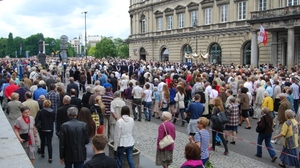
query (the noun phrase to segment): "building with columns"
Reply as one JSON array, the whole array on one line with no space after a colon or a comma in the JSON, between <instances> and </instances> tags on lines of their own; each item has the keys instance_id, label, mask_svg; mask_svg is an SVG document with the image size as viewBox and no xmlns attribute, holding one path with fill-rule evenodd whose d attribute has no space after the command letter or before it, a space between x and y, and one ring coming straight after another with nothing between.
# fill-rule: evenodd
<instances>
[{"instance_id":1,"label":"building with columns","mask_svg":"<svg viewBox=\"0 0 300 168\"><path fill-rule=\"evenodd\" d=\"M197 53L198 54L209 54L209 58L201 61L209 62L219 64L228 64L232 63L256 66L263 63L281 64L291 66L299 61L299 43L297 39L300 33L298 30L299 26L300 8L298 0L130 0L129 15L130 13L130 55L132 59L181 61L186 62L185 54ZM256 40L257 38L261 24L268 31L268 42L266 46Z\"/></svg>"}]
</instances>

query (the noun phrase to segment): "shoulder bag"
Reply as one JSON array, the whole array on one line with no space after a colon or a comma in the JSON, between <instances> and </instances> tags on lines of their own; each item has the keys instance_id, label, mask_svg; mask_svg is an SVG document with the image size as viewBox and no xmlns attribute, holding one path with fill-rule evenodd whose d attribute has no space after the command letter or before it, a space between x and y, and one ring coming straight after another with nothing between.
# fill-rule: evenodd
<instances>
[{"instance_id":1,"label":"shoulder bag","mask_svg":"<svg viewBox=\"0 0 300 168\"><path fill-rule=\"evenodd\" d=\"M29 141L30 137L29 138L30 125L30 121L29 124L28 132L23 134L20 134L20 138L24 140L23 142L25 142Z\"/></svg>"},{"instance_id":2,"label":"shoulder bag","mask_svg":"<svg viewBox=\"0 0 300 168\"><path fill-rule=\"evenodd\" d=\"M174 141L172 137L167 133L166 128L164 122L163 124L166 135L161 141L160 139L159 145L160 149L163 149L168 146L174 143Z\"/></svg>"},{"instance_id":3,"label":"shoulder bag","mask_svg":"<svg viewBox=\"0 0 300 168\"><path fill-rule=\"evenodd\" d=\"M223 125L229 122L228 118L225 112L220 112L215 115L213 115L212 114L211 119L214 125L218 126Z\"/></svg>"},{"instance_id":4,"label":"shoulder bag","mask_svg":"<svg viewBox=\"0 0 300 168\"><path fill-rule=\"evenodd\" d=\"M259 133L263 133L265 130L265 126L264 128L258 125L260 124L258 123L256 128L256 132ZM265 121L264 117L260 118L264 120L263 121L264 123ZM261 122L261 121L260 120L260 122ZM265 124L266 124L267 123L265 123Z\"/></svg>"}]
</instances>

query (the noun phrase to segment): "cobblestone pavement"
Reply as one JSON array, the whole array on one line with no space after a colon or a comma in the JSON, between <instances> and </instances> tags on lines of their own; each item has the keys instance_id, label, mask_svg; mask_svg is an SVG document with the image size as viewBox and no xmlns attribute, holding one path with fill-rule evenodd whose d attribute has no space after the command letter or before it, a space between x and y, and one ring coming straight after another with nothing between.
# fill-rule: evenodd
<instances>
[{"instance_id":1,"label":"cobblestone pavement","mask_svg":"<svg viewBox=\"0 0 300 168\"><path fill-rule=\"evenodd\" d=\"M278 164L274 162L274 166L263 163L258 160L252 159L234 152L230 151L228 156L223 155L224 149L217 146L215 151L211 151L210 154L211 155L210 160L216 168L250 168L248 167L255 168L270 168L274 167ZM135 144L136 148L140 150L142 154L155 162L156 150L156 142L158 131L157 132L158 124L151 122L147 122L143 120L140 122L135 122L135 128L134 132ZM170 168L178 168L185 162L184 153L184 149L185 145L189 142L188 135L180 132L176 130L175 149L173 155L173 164L171 164Z\"/></svg>"}]
</instances>

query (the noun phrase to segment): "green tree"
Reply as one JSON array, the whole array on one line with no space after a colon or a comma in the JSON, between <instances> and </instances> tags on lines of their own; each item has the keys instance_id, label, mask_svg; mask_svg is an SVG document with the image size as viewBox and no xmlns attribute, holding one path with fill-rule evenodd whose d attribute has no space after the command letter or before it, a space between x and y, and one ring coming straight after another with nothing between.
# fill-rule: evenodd
<instances>
[{"instance_id":1,"label":"green tree","mask_svg":"<svg viewBox=\"0 0 300 168\"><path fill-rule=\"evenodd\" d=\"M100 42L96 43L96 47L95 56L97 58L101 58L109 56L116 57L117 55L117 49L113 41L109 38L105 38L107 37L103 38Z\"/></svg>"},{"instance_id":2,"label":"green tree","mask_svg":"<svg viewBox=\"0 0 300 168\"><path fill-rule=\"evenodd\" d=\"M120 39L122 38L116 38L115 40L114 38L114 43L117 49L117 55L121 57L122 58L128 58L129 56L129 44L127 39L125 40Z\"/></svg>"},{"instance_id":3,"label":"green tree","mask_svg":"<svg viewBox=\"0 0 300 168\"><path fill-rule=\"evenodd\" d=\"M75 57L76 55L76 53L73 47L72 48L70 43L68 43L67 46L68 53L68 57Z\"/></svg>"},{"instance_id":4,"label":"green tree","mask_svg":"<svg viewBox=\"0 0 300 168\"><path fill-rule=\"evenodd\" d=\"M2 58L6 56L5 54L6 52L7 42L7 38L0 38L0 57Z\"/></svg>"},{"instance_id":5,"label":"green tree","mask_svg":"<svg viewBox=\"0 0 300 168\"><path fill-rule=\"evenodd\" d=\"M47 44L45 47L46 52L44 52L48 55L51 55L52 52L55 52L59 50L59 45L56 45L57 42L56 39L48 37L46 38L45 39L45 44ZM60 44L60 41L59 42Z\"/></svg>"},{"instance_id":6,"label":"green tree","mask_svg":"<svg viewBox=\"0 0 300 168\"><path fill-rule=\"evenodd\" d=\"M38 34L31 35L31 36L25 39L26 50L30 52L30 55L37 55L39 52L39 47L38 44L39 46L38 42L41 40L44 40L44 37L42 33L38 33Z\"/></svg>"},{"instance_id":7,"label":"green tree","mask_svg":"<svg viewBox=\"0 0 300 168\"><path fill-rule=\"evenodd\" d=\"M20 57L25 57L26 53L26 51L24 49L26 48L24 43L24 39L18 36L14 38L14 48L15 46L14 50L17 51L17 56ZM22 48L22 53L20 53L20 51Z\"/></svg>"},{"instance_id":8,"label":"green tree","mask_svg":"<svg viewBox=\"0 0 300 168\"><path fill-rule=\"evenodd\" d=\"M88 55L91 56L95 56L96 47L92 46L90 48L89 46Z\"/></svg>"},{"instance_id":9,"label":"green tree","mask_svg":"<svg viewBox=\"0 0 300 168\"><path fill-rule=\"evenodd\" d=\"M6 46L6 55L11 56L11 57L14 56L15 50L14 42L13 38L13 34L11 33L9 33Z\"/></svg>"}]
</instances>

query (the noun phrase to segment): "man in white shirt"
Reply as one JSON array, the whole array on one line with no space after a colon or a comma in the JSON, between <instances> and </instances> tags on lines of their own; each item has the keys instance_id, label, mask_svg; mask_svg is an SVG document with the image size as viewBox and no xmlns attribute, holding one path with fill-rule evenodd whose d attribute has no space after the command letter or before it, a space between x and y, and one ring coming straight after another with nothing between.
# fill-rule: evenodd
<instances>
[{"instance_id":1,"label":"man in white shirt","mask_svg":"<svg viewBox=\"0 0 300 168\"><path fill-rule=\"evenodd\" d=\"M157 87L159 92L162 92L163 88L163 85L165 85L164 80L162 78L161 81L158 85Z\"/></svg>"},{"instance_id":2,"label":"man in white shirt","mask_svg":"<svg viewBox=\"0 0 300 168\"><path fill-rule=\"evenodd\" d=\"M252 93L251 94L252 96L253 92L253 88L252 81L251 82L252 78L250 76L247 81L244 83L244 87L248 88L248 92Z\"/></svg>"},{"instance_id":3,"label":"man in white shirt","mask_svg":"<svg viewBox=\"0 0 300 168\"><path fill-rule=\"evenodd\" d=\"M141 111L142 99L143 89L139 86L140 84L137 80L136 85L132 90L133 101L132 102L132 109L134 117L134 120L138 119L137 118L137 114L135 112L135 108L138 107L138 111L139 117L138 121L141 121Z\"/></svg>"},{"instance_id":4,"label":"man in white shirt","mask_svg":"<svg viewBox=\"0 0 300 168\"><path fill-rule=\"evenodd\" d=\"M120 91L116 91L113 96L114 96L114 100L111 102L110 106L111 114L109 119L110 131L109 135L110 135L109 139L112 140L114 139L114 133L116 122L121 116L121 111L122 107L126 105L124 101L119 97L121 97L121 93Z\"/></svg>"}]
</instances>

